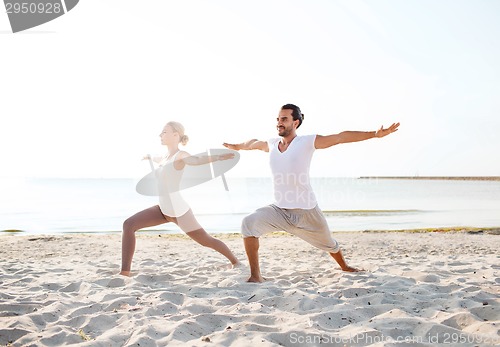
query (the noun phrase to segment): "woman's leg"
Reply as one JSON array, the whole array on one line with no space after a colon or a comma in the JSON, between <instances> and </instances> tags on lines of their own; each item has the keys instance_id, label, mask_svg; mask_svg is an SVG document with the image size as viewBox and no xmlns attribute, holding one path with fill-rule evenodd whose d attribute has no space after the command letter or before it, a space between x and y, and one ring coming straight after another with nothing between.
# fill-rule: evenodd
<instances>
[{"instance_id":1,"label":"woman's leg","mask_svg":"<svg viewBox=\"0 0 500 347\"><path fill-rule=\"evenodd\" d=\"M238 259L234 255L225 243L209 235L199 224L190 209L186 214L176 219L176 224L190 237L195 241L201 245L207 247L211 248L225 256L231 263L233 265L238 265L239 263Z\"/></svg>"},{"instance_id":2,"label":"woman's leg","mask_svg":"<svg viewBox=\"0 0 500 347\"><path fill-rule=\"evenodd\" d=\"M211 248L225 256L231 263L233 265L238 265L239 263L238 259L234 255L225 243L211 236L202 228L186 233L190 237L197 242L203 246Z\"/></svg>"},{"instance_id":3,"label":"woman's leg","mask_svg":"<svg viewBox=\"0 0 500 347\"><path fill-rule=\"evenodd\" d=\"M135 237L135 232L140 229L147 227L159 225L168 222L168 221L162 213L158 205L157 205L137 213L126 220L123 225L122 244L122 261L121 274L126 276L130 275L131 264L135 249L136 238Z\"/></svg>"}]
</instances>

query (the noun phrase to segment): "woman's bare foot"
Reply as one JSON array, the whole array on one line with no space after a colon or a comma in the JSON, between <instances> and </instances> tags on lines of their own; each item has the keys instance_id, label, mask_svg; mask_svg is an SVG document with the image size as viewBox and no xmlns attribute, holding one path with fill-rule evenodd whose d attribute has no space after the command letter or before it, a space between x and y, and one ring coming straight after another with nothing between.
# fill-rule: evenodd
<instances>
[{"instance_id":1,"label":"woman's bare foot","mask_svg":"<svg viewBox=\"0 0 500 347\"><path fill-rule=\"evenodd\" d=\"M241 262L237 262L235 263L225 264L217 267L218 270L229 270L242 267L243 266Z\"/></svg>"},{"instance_id":2,"label":"woman's bare foot","mask_svg":"<svg viewBox=\"0 0 500 347\"><path fill-rule=\"evenodd\" d=\"M131 271L126 271L122 270L120 273L120 275L130 277L131 275Z\"/></svg>"},{"instance_id":3,"label":"woman's bare foot","mask_svg":"<svg viewBox=\"0 0 500 347\"><path fill-rule=\"evenodd\" d=\"M239 268L243 266L243 265L240 261L236 261L238 262L231 264L231 268L233 269L235 268Z\"/></svg>"}]
</instances>

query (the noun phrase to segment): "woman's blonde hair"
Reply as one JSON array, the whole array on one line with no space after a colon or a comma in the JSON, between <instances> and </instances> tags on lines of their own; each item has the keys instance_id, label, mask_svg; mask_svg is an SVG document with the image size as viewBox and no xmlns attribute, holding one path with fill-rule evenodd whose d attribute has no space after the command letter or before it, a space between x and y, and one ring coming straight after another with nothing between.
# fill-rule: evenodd
<instances>
[{"instance_id":1,"label":"woman's blonde hair","mask_svg":"<svg viewBox=\"0 0 500 347\"><path fill-rule=\"evenodd\" d=\"M186 145L189 139L189 137L184 133L185 131L184 127L181 123L173 121L171 121L166 124L169 126L173 129L173 131L179 134L179 141L182 145Z\"/></svg>"}]
</instances>

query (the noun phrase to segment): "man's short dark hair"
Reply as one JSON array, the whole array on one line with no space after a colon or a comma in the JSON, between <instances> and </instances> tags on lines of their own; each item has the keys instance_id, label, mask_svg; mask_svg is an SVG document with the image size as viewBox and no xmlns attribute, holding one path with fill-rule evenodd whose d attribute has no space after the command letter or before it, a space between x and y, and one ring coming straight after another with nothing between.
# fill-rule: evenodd
<instances>
[{"instance_id":1,"label":"man's short dark hair","mask_svg":"<svg viewBox=\"0 0 500 347\"><path fill-rule=\"evenodd\" d=\"M299 128L302 123L303 119L304 119L304 115L301 111L299 107L293 104L286 104L281 107L281 110L289 109L292 110L292 114L293 120L299 120L299 125L296 127Z\"/></svg>"}]
</instances>

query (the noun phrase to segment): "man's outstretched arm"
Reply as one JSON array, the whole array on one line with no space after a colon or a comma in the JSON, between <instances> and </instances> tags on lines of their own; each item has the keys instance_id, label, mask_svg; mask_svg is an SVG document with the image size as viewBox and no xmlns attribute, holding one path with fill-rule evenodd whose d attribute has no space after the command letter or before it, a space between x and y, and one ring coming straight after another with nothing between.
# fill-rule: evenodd
<instances>
[{"instance_id":1,"label":"man's outstretched arm","mask_svg":"<svg viewBox=\"0 0 500 347\"><path fill-rule=\"evenodd\" d=\"M398 130L400 123L394 123L388 128L384 130L383 125L379 130L375 131L368 132L356 131L346 131L336 134L329 135L327 136L317 135L315 141L315 149L322 149L330 147L338 144L356 142L367 140L373 138L380 138L388 135Z\"/></svg>"},{"instance_id":2,"label":"man's outstretched arm","mask_svg":"<svg viewBox=\"0 0 500 347\"><path fill-rule=\"evenodd\" d=\"M234 150L261 150L267 152L269 151L268 144L266 141L262 141L255 139L254 139L238 144L233 144L223 143L223 145L227 148Z\"/></svg>"}]
</instances>

